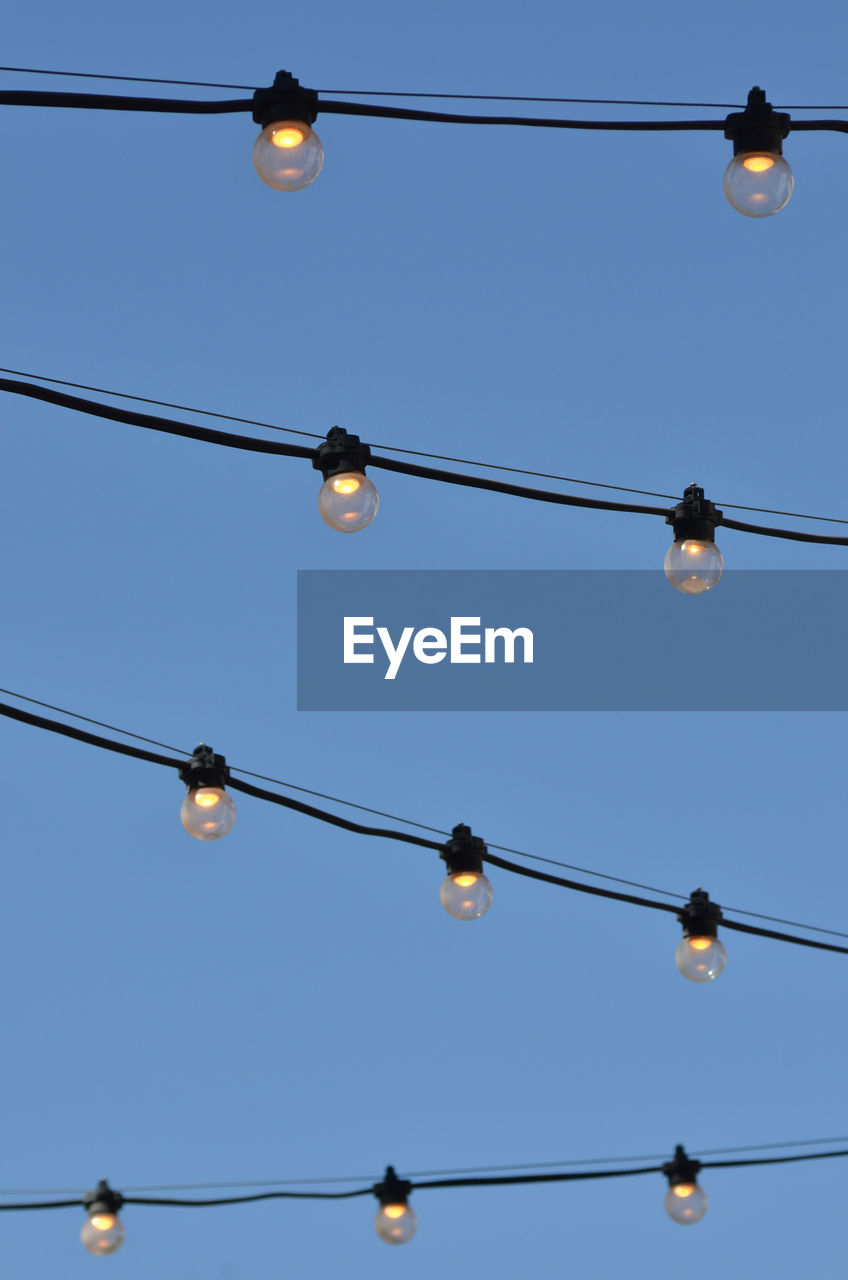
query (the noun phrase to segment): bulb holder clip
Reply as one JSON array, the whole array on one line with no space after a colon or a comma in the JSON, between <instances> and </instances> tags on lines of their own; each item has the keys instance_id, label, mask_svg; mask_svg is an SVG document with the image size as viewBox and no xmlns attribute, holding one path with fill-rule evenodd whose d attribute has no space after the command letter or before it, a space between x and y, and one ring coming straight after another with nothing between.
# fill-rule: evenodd
<instances>
[{"instance_id":1,"label":"bulb holder clip","mask_svg":"<svg viewBox=\"0 0 848 1280\"><path fill-rule=\"evenodd\" d=\"M782 141L790 133L791 123L790 116L785 113L775 112L771 104L766 101L765 92L756 85L749 93L745 111L729 114L725 121L725 137L733 141L734 156L750 152L768 152L779 155L783 154Z\"/></svg>"},{"instance_id":2,"label":"bulb holder clip","mask_svg":"<svg viewBox=\"0 0 848 1280\"><path fill-rule=\"evenodd\" d=\"M462 823L453 828L451 840L442 849L440 856L445 861L448 876L465 872L483 873L483 861L487 851L485 842L480 838L472 835L471 829Z\"/></svg>"},{"instance_id":3,"label":"bulb holder clip","mask_svg":"<svg viewBox=\"0 0 848 1280\"><path fill-rule=\"evenodd\" d=\"M384 1180L373 1187L373 1192L379 1201L381 1205L394 1204L406 1204L412 1189L412 1183L407 1180L402 1180L397 1177L394 1167L390 1165L386 1169Z\"/></svg>"},{"instance_id":4,"label":"bulb holder clip","mask_svg":"<svg viewBox=\"0 0 848 1280\"><path fill-rule=\"evenodd\" d=\"M110 1188L106 1180L101 1179L95 1189L85 1194L83 1204L89 1216L101 1214L117 1214L123 1205L123 1196Z\"/></svg>"},{"instance_id":5,"label":"bulb holder clip","mask_svg":"<svg viewBox=\"0 0 848 1280\"><path fill-rule=\"evenodd\" d=\"M699 888L690 895L689 901L678 913L678 919L682 923L685 937L717 937L718 927L723 917L719 905L711 901L707 892Z\"/></svg>"},{"instance_id":6,"label":"bulb holder clip","mask_svg":"<svg viewBox=\"0 0 848 1280\"><path fill-rule=\"evenodd\" d=\"M675 1149L674 1159L662 1166L662 1172L667 1177L670 1187L679 1185L696 1183L698 1173L702 1166L700 1162L689 1158L686 1154L683 1146L678 1144Z\"/></svg>"},{"instance_id":7,"label":"bulb holder clip","mask_svg":"<svg viewBox=\"0 0 848 1280\"><path fill-rule=\"evenodd\" d=\"M275 123L286 120L296 120L309 125L313 125L319 110L318 92L301 87L297 79L288 72L281 70L277 74L271 87L255 91L253 98L253 120L263 128Z\"/></svg>"},{"instance_id":8,"label":"bulb holder clip","mask_svg":"<svg viewBox=\"0 0 848 1280\"><path fill-rule=\"evenodd\" d=\"M335 426L327 434L326 440L319 445L313 460L313 468L321 471L325 480L331 476L346 472L364 472L371 455L370 447L366 444L362 444L358 435L348 433L342 428Z\"/></svg>"},{"instance_id":9,"label":"bulb holder clip","mask_svg":"<svg viewBox=\"0 0 848 1280\"><path fill-rule=\"evenodd\" d=\"M215 754L211 748L202 743L196 747L190 760L180 767L179 774L182 781L186 783L189 791L208 786L223 788L229 779L229 770L224 756Z\"/></svg>"},{"instance_id":10,"label":"bulb holder clip","mask_svg":"<svg viewBox=\"0 0 848 1280\"><path fill-rule=\"evenodd\" d=\"M723 512L716 508L715 504L705 498L703 489L693 483L684 490L683 501L670 510L666 517L666 523L674 527L674 542L691 539L708 542L715 542L715 526L720 523L723 517Z\"/></svg>"}]
</instances>

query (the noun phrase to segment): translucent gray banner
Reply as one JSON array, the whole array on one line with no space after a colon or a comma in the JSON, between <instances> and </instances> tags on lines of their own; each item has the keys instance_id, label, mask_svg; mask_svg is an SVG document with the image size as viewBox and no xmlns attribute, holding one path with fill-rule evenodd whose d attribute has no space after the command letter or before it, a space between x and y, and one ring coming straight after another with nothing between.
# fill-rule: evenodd
<instances>
[{"instance_id":1,"label":"translucent gray banner","mask_svg":"<svg viewBox=\"0 0 848 1280\"><path fill-rule=\"evenodd\" d=\"M845 653L848 618L848 571L731 571L707 594L689 597L672 589L661 571L301 571L298 576L298 707L302 710L632 710L848 710L848 664Z\"/></svg>"}]
</instances>

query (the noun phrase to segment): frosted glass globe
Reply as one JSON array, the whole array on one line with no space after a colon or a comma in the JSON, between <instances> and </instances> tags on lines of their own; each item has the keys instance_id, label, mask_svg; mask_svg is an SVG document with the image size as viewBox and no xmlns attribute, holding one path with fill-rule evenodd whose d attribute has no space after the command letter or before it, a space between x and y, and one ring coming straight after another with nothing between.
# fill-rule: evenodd
<instances>
[{"instance_id":1,"label":"frosted glass globe","mask_svg":"<svg viewBox=\"0 0 848 1280\"><path fill-rule=\"evenodd\" d=\"M319 511L324 521L335 530L343 532L354 532L363 529L373 521L379 509L379 497L376 488L369 478L362 472L342 472L331 476L323 483L318 496Z\"/></svg>"},{"instance_id":2,"label":"frosted glass globe","mask_svg":"<svg viewBox=\"0 0 848 1280\"><path fill-rule=\"evenodd\" d=\"M698 1222L704 1215L708 1206L708 1197L702 1188L696 1183L683 1183L670 1187L665 1198L665 1208L670 1217L675 1221L684 1225Z\"/></svg>"},{"instance_id":3,"label":"frosted glass globe","mask_svg":"<svg viewBox=\"0 0 848 1280\"><path fill-rule=\"evenodd\" d=\"M398 1203L381 1205L375 1217L374 1223L375 1229L380 1239L390 1244L401 1244L406 1242L415 1234L418 1224L418 1220L414 1210L408 1204Z\"/></svg>"},{"instance_id":4,"label":"frosted glass globe","mask_svg":"<svg viewBox=\"0 0 848 1280\"><path fill-rule=\"evenodd\" d=\"M324 156L322 144L316 133L304 122L289 120L268 124L256 139L253 150L253 163L261 179L274 190L291 191L303 189L316 179L322 168Z\"/></svg>"},{"instance_id":5,"label":"frosted glass globe","mask_svg":"<svg viewBox=\"0 0 848 1280\"><path fill-rule=\"evenodd\" d=\"M718 938L699 936L683 937L678 945L675 954L675 963L680 973L689 980L696 982L706 982L714 980L722 971L726 962L726 952L722 943Z\"/></svg>"},{"instance_id":6,"label":"frosted glass globe","mask_svg":"<svg viewBox=\"0 0 848 1280\"><path fill-rule=\"evenodd\" d=\"M475 872L458 872L446 877L441 886L440 893L441 902L444 908L453 918L461 920L471 920L479 918L488 910L492 902L493 892L491 883L483 873Z\"/></svg>"},{"instance_id":7,"label":"frosted glass globe","mask_svg":"<svg viewBox=\"0 0 848 1280\"><path fill-rule=\"evenodd\" d=\"M116 1252L123 1242L125 1235L124 1227L117 1215L110 1213L94 1214L87 1218L81 1230L81 1240L85 1248L94 1256L105 1256Z\"/></svg>"},{"instance_id":8,"label":"frosted glass globe","mask_svg":"<svg viewBox=\"0 0 848 1280\"><path fill-rule=\"evenodd\" d=\"M200 787L188 792L182 803L180 815L184 827L193 837L206 841L213 840L225 835L230 831L235 821L236 811L233 800L222 787Z\"/></svg>"},{"instance_id":9,"label":"frosted glass globe","mask_svg":"<svg viewBox=\"0 0 848 1280\"><path fill-rule=\"evenodd\" d=\"M691 539L673 542L665 556L664 567L665 575L673 587L685 594L700 594L713 588L721 578L724 565L722 554L714 542Z\"/></svg>"},{"instance_id":10,"label":"frosted glass globe","mask_svg":"<svg viewBox=\"0 0 848 1280\"><path fill-rule=\"evenodd\" d=\"M794 178L791 168L784 158L776 153L765 151L751 151L734 156L724 173L724 192L732 207L745 216L757 218L773 215L785 207L791 197L794 187Z\"/></svg>"}]
</instances>

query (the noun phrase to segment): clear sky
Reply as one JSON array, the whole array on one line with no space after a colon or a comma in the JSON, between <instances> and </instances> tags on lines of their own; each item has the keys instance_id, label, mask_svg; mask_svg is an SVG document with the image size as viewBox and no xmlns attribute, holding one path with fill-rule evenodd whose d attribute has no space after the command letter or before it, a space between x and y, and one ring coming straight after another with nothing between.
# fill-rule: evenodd
<instances>
[{"instance_id":1,"label":"clear sky","mask_svg":"<svg viewBox=\"0 0 848 1280\"><path fill-rule=\"evenodd\" d=\"M756 222L733 213L721 190L731 147L719 134L635 135L490 130L319 116L325 171L307 192L277 196L254 176L250 117L201 118L3 108L2 365L323 434L336 422L368 440L676 494L694 478L716 501L844 516L844 257L848 143L838 134L789 135L796 194L778 217ZM0 1189L88 1188L105 1175L116 1188L411 1171L698 1150L843 1134L845 958L728 933L726 973L705 988L682 981L673 964L675 919L493 873L494 906L482 921L459 925L440 909L437 855L349 835L243 797L233 833L214 845L191 841L178 822L183 786L165 771L3 721L3 1027ZM233 453L4 396L0 416L5 597L0 684L182 748L204 739L239 766L447 829L463 820L487 840L686 894L701 884L721 903L838 929L845 926L844 717L824 714L297 713L295 589L298 568L660 568L670 533L658 520L546 507L380 473L381 513L361 536L334 535L316 514L317 475L308 463ZM263 85L283 66L317 89L441 91L740 102L757 82L775 103L846 103L845 16L835 4L584 4L314 0L309 6L149 0L143 7L48 0L10 15L1 57L9 65ZM376 1240L371 1200L189 1211L127 1208L125 1248L100 1263L79 1245L80 1211L2 1215L2 1258L11 1274L76 1280L99 1268L125 1280L447 1276L737 1277L841 1273L846 1163L703 1174L711 1209L686 1235L664 1215L662 1177L532 1189L418 1192L419 1235L401 1250ZM840 568L845 552L725 533L719 539L729 568ZM687 630L709 616L710 601L681 598L667 664L686 663ZM3 74L8 88L122 88Z\"/></svg>"}]
</instances>

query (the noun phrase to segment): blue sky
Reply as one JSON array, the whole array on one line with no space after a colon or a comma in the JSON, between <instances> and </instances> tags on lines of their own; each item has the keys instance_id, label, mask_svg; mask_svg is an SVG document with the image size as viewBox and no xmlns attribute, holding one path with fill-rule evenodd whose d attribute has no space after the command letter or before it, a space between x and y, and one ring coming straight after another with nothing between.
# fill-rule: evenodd
<instances>
[{"instance_id":1,"label":"blue sky","mask_svg":"<svg viewBox=\"0 0 848 1280\"><path fill-rule=\"evenodd\" d=\"M733 213L721 192L730 146L719 134L590 136L318 117L326 166L308 192L276 196L255 178L249 117L189 118L4 108L3 365L322 433L337 422L368 440L674 493L695 478L716 501L843 515L845 139L836 134L789 135L796 194L782 214L759 223ZM5 891L0 898L5 1038L0 1189L129 1186L360 1174L657 1153L839 1135L842 1131L844 958L729 934L726 973L705 989L683 982L674 967L675 920L493 873L493 909L475 925L456 924L440 909L438 856L341 833L243 797L233 833L215 845L191 841L178 822L182 785L165 771L3 722ZM334 535L315 509L319 478L307 463L232 453L5 396L0 415L5 596L2 685L190 750L203 739L240 766L448 829L463 820L486 839L686 894L700 883L722 904L842 928L845 897L841 715L297 713L295 579L298 569L660 568L670 534L656 519L549 508L380 473L381 513L361 536ZM843 103L846 20L834 6L610 4L570 9L548 3L315 4L295 10L153 1L141 9L50 0L9 20L5 64L263 85L283 66L317 89L387 89L741 102L755 82L777 103ZM703 1175L711 1209L687 1236L664 1216L661 1177L555 1188L418 1193L419 1235L404 1249L387 1249L373 1234L371 1201L204 1210L126 1209L126 1246L102 1264L82 1251L77 1212L3 1215L3 1258L26 1274L232 1280L264 1274L399 1276L557 1274L704 1277L765 1267L778 1280L810 1267L832 1274L842 1253L843 1165L831 1163ZM719 538L729 568L843 568L845 552L725 533ZM687 630L711 603L682 598L667 663L685 663ZM9 88L46 87L44 77L3 76Z\"/></svg>"}]
</instances>

